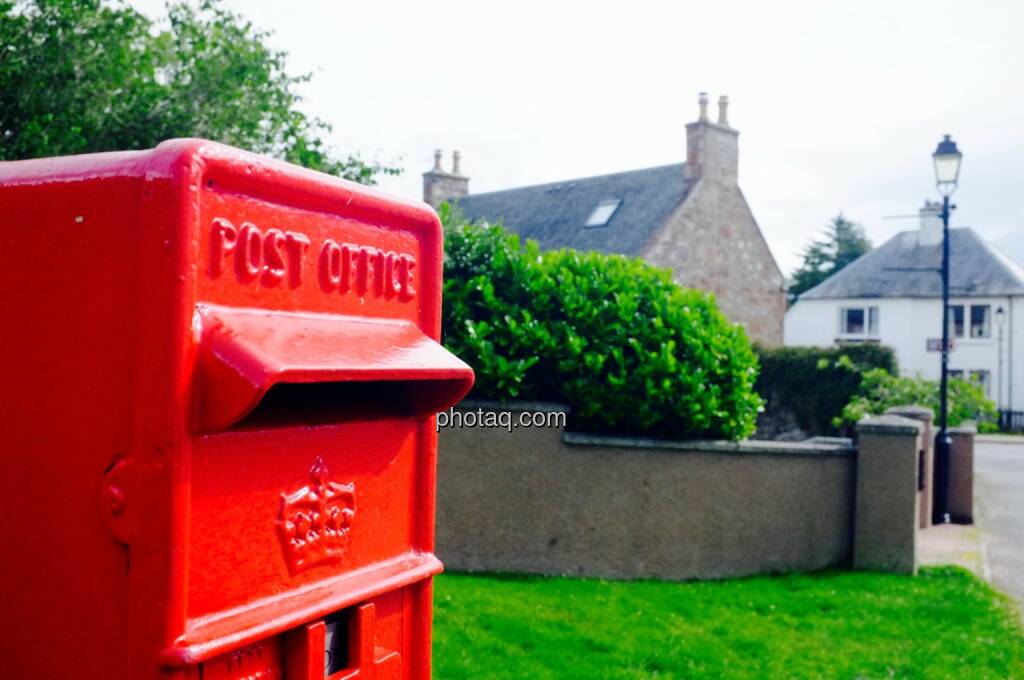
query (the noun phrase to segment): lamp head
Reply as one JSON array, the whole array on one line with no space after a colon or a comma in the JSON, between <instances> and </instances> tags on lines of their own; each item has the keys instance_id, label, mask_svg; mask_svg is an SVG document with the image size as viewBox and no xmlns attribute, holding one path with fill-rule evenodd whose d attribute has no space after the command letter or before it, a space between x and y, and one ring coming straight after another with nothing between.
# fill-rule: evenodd
<instances>
[{"instance_id":1,"label":"lamp head","mask_svg":"<svg viewBox=\"0 0 1024 680\"><path fill-rule=\"evenodd\" d=\"M961 163L962 154L948 133L938 145L933 155L937 189L942 195L949 196L956 190L958 183L958 176Z\"/></svg>"}]
</instances>

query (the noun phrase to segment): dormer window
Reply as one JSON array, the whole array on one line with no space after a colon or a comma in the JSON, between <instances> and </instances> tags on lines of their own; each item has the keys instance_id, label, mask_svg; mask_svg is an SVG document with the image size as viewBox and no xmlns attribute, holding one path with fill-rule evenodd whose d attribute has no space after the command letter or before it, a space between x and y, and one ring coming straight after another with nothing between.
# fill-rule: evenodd
<instances>
[{"instance_id":1,"label":"dormer window","mask_svg":"<svg viewBox=\"0 0 1024 680\"><path fill-rule=\"evenodd\" d=\"M599 202L585 222L584 226L588 228L605 226L610 220L622 202L618 199L612 199Z\"/></svg>"}]
</instances>

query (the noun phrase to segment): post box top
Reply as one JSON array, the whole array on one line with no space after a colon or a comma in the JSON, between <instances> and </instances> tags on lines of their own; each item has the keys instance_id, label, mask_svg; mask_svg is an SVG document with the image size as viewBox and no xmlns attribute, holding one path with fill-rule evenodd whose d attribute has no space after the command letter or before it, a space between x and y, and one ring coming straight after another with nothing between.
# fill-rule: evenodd
<instances>
[{"instance_id":1,"label":"post box top","mask_svg":"<svg viewBox=\"0 0 1024 680\"><path fill-rule=\"evenodd\" d=\"M212 141L195 138L169 139L150 150L116 151L0 162L0 184L7 186L30 185L118 178L143 177L148 180L173 177L197 184L210 167L237 171L252 181L265 185L276 185L278 195L297 188L308 196L318 195L325 202L334 203L340 199L364 213L378 211L401 216L416 222L437 222L436 214L424 203L391 195L368 186Z\"/></svg>"},{"instance_id":2,"label":"post box top","mask_svg":"<svg viewBox=\"0 0 1024 680\"><path fill-rule=\"evenodd\" d=\"M0 188L11 192L27 187L80 184L96 188L87 200L122 203L126 219L138 225L135 238L149 243L137 249L149 281L173 288L177 279L190 279L173 293L187 305L202 302L288 311L307 311L414 320L433 339L439 338L442 229L436 214L427 204L389 195L373 188L213 142L197 139L174 139L147 151L113 152L0 163ZM84 224L91 224L87 205L74 208L85 212ZM128 217L133 206L140 206L141 214Z\"/></svg>"}]
</instances>

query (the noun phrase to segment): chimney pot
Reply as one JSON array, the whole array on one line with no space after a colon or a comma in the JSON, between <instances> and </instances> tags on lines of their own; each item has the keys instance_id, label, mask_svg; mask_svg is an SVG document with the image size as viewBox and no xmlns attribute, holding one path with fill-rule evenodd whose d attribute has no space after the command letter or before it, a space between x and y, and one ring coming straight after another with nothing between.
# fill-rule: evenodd
<instances>
[{"instance_id":1,"label":"chimney pot","mask_svg":"<svg viewBox=\"0 0 1024 680\"><path fill-rule=\"evenodd\" d=\"M942 204L926 199L923 206L919 211L920 218L919 245L937 245L941 243L943 238L943 225L941 217Z\"/></svg>"},{"instance_id":2,"label":"chimney pot","mask_svg":"<svg viewBox=\"0 0 1024 680\"><path fill-rule=\"evenodd\" d=\"M461 175L460 160L460 151L452 151L452 172L445 171L442 167L442 150L437 148L434 152L434 162L433 167L430 171L423 173L423 201L436 209L444 202L452 202L469 194L469 178Z\"/></svg>"},{"instance_id":3,"label":"chimney pot","mask_svg":"<svg viewBox=\"0 0 1024 680\"><path fill-rule=\"evenodd\" d=\"M708 105L708 96L706 92L700 92L698 100L699 104L699 116L698 121L703 122L709 122L707 111Z\"/></svg>"},{"instance_id":4,"label":"chimney pot","mask_svg":"<svg viewBox=\"0 0 1024 680\"><path fill-rule=\"evenodd\" d=\"M708 107L709 99L706 92L699 92L700 116L698 120L686 125L687 159L685 166L685 178L689 180L703 178L730 184L736 184L738 173L738 131L729 125L727 113L728 97L722 96L719 100L719 116L717 124L712 124L708 118Z\"/></svg>"}]
</instances>

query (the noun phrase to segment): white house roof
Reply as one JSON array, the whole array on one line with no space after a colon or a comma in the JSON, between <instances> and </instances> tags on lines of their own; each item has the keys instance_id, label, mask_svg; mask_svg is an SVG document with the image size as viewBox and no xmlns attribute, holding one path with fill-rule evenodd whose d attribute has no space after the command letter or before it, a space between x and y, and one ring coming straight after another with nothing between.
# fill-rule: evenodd
<instances>
[{"instance_id":1,"label":"white house roof","mask_svg":"<svg viewBox=\"0 0 1024 680\"><path fill-rule=\"evenodd\" d=\"M940 271L942 254L942 243L923 245L919 243L919 230L900 232L880 247L867 253L818 285L802 294L799 299L894 298L903 297L941 297ZM952 296L967 297L1024 295L1024 270L985 243L974 231L968 228L950 229L950 291Z\"/></svg>"}]
</instances>

